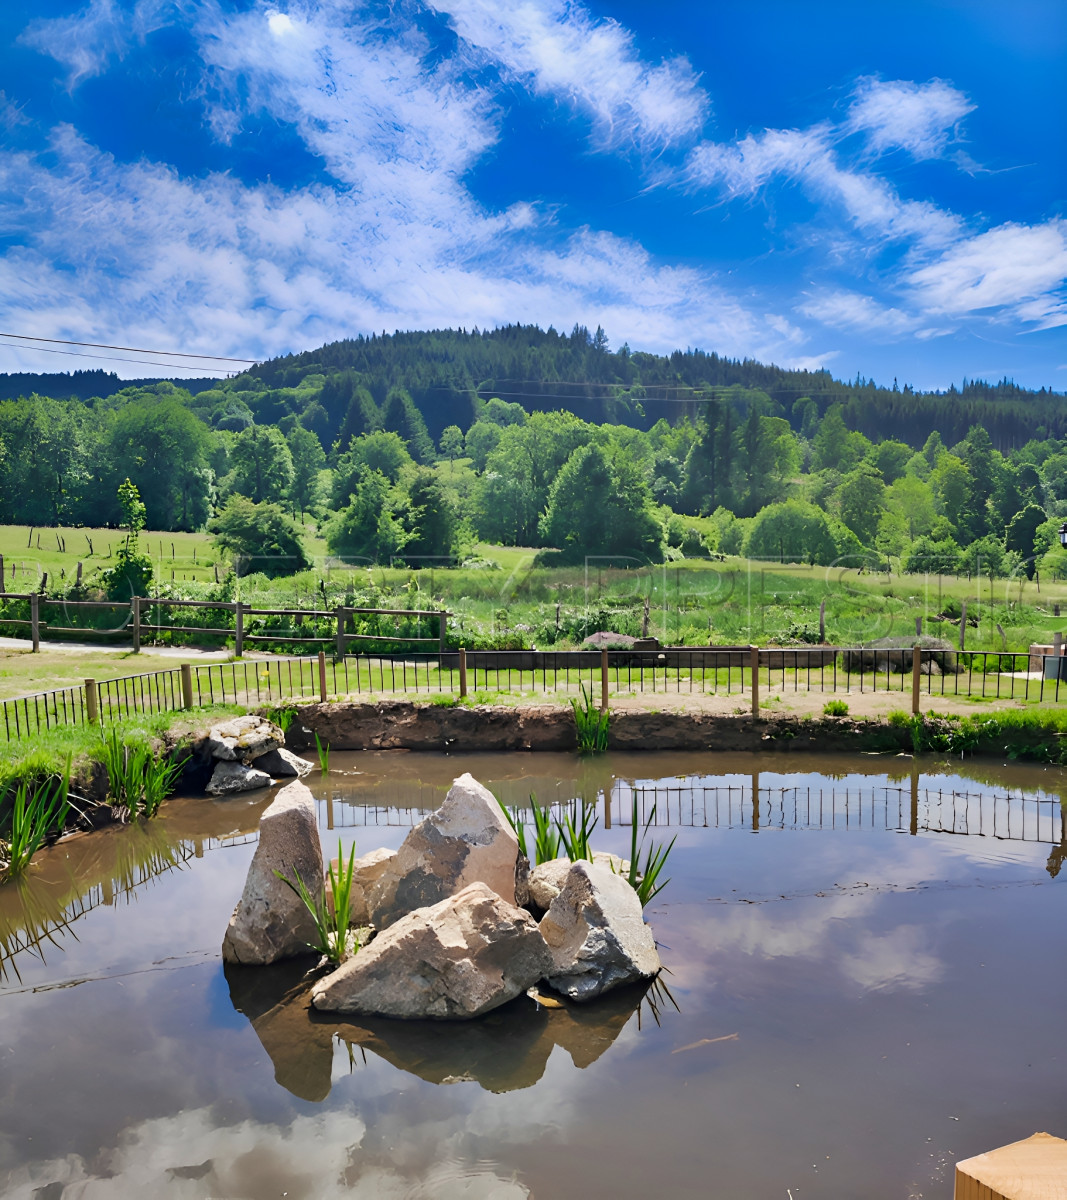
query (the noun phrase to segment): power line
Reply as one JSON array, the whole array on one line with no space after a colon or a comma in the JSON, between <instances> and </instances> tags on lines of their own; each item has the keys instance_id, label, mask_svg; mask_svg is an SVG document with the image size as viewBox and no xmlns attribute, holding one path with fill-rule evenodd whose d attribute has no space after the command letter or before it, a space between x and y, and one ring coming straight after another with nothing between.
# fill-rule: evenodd
<instances>
[{"instance_id":1,"label":"power line","mask_svg":"<svg viewBox=\"0 0 1067 1200\"><path fill-rule=\"evenodd\" d=\"M255 364L260 361L251 359L181 352L173 352L116 345L91 343L62 339L39 337L9 333L0 333L0 337L13 338L26 341L118 350L137 353L152 354L169 357L178 357ZM125 361L138 361L136 360L121 360Z\"/></svg>"},{"instance_id":2,"label":"power line","mask_svg":"<svg viewBox=\"0 0 1067 1200\"><path fill-rule=\"evenodd\" d=\"M100 356L83 352L57 350L41 346L32 348L33 352L55 354L67 356L74 356L112 362L117 361L134 363L140 365L154 365L171 370L175 369L202 372L204 368L195 366L141 359L133 359L115 355Z\"/></svg>"}]
</instances>

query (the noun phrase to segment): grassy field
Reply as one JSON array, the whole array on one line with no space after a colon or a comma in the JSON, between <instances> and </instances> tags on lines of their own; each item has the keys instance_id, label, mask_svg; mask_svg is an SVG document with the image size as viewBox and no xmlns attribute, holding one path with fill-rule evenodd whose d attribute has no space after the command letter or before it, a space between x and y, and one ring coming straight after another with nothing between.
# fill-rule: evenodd
<instances>
[{"instance_id":1,"label":"grassy field","mask_svg":"<svg viewBox=\"0 0 1067 1200\"><path fill-rule=\"evenodd\" d=\"M853 644L882 636L914 636L916 616L923 619L923 631L958 643L961 606L968 606L967 649L1024 651L1032 642L1049 643L1055 632L1067 632L1067 598L1067 583L867 573L849 569L757 562L734 557L721 561L690 559L653 566L614 567L594 559L579 567L538 567L534 549L480 544L472 549L477 566L450 568L432 560L421 566L386 567L334 561L308 527L307 544L316 564L309 571L274 580L258 575L215 582L216 555L206 534L142 534L158 566L157 587L189 599L243 600L261 608L333 608L339 605L450 611L449 643L470 648L566 647L601 629L638 636L646 631L665 643L687 645L747 643L801 645L819 640L820 607L825 605L825 635L830 643ZM48 592L70 582L80 561L90 585L92 571L106 565L122 534L113 530L34 530L0 526L0 542L8 591L38 587L42 572L49 572ZM406 636L433 636L437 630L425 621L394 628ZM329 621L307 623L307 634L330 635ZM187 612L174 623L194 623ZM56 614L42 619L69 625Z\"/></svg>"},{"instance_id":2,"label":"grassy field","mask_svg":"<svg viewBox=\"0 0 1067 1200\"><path fill-rule=\"evenodd\" d=\"M4 580L7 592L25 592L35 590L43 573L48 572L50 589L60 587L76 578L78 562L82 563L84 581L89 582L92 573L110 565L124 538L123 531L114 529L31 528L24 526L0 525L0 550L4 563ZM160 533L146 532L140 536L143 550L152 556L160 579L170 581L172 571L175 581L214 581L214 564L219 560L208 533Z\"/></svg>"}]
</instances>

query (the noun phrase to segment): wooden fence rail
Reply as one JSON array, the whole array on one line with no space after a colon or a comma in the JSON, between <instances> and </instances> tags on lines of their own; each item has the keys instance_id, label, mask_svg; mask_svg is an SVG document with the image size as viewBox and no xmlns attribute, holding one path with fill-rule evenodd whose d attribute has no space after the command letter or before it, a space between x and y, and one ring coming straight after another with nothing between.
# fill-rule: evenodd
<instances>
[{"instance_id":1,"label":"wooden fence rail","mask_svg":"<svg viewBox=\"0 0 1067 1200\"><path fill-rule=\"evenodd\" d=\"M135 596L128 602L71 600L34 593L4 593L0 603L26 601L30 610L28 618L0 617L0 625L28 629L33 652L39 652L42 633L91 637L130 636L136 653L152 635L179 634L234 641L235 653L242 656L245 642L308 645L333 645L335 654L343 657L351 646L366 643L408 646L434 646L442 653L445 648L449 612L440 610L407 610L341 606L330 609L257 608L243 602L181 600ZM126 610L126 615L117 625L107 628L43 622L39 614L42 605L72 610ZM436 628L435 636L354 632L353 619L365 616L426 619L429 625ZM272 618L276 617L332 622L333 631L325 636L321 632L292 629L249 631L246 626L247 618ZM175 624L162 620L164 610L204 609L234 616L232 625L198 625Z\"/></svg>"},{"instance_id":2,"label":"wooden fence rail","mask_svg":"<svg viewBox=\"0 0 1067 1200\"><path fill-rule=\"evenodd\" d=\"M578 696L582 687L606 709L612 696L637 692L746 696L753 716L760 717L761 706L777 693L892 694L913 713L937 697L976 697L1059 703L1065 658L1048 655L1042 672L1030 671L1030 653L971 651L946 662L943 651L898 647L879 657L866 648L761 649L751 646L741 658L736 648L536 652L460 651L400 655L319 653L314 657L276 657L209 664L193 664L38 693L0 702L4 736L14 742L55 727L113 721L135 715L224 704L280 706L299 701L354 697L451 695L460 700L487 694Z\"/></svg>"}]
</instances>

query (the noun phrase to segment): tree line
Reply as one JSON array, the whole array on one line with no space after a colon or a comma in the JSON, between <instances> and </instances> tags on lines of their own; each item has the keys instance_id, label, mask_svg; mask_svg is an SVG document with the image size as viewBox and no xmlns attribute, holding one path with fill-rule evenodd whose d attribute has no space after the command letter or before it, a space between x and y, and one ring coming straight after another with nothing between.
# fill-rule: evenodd
<instances>
[{"instance_id":1,"label":"tree line","mask_svg":"<svg viewBox=\"0 0 1067 1200\"><path fill-rule=\"evenodd\" d=\"M895 557L908 568L1002 574L1049 551L1067 504L1067 426L1062 395L975 383L941 396L832 380L827 372L787 372L692 351L663 357L610 348L604 331L577 328L569 335L516 326L488 332L443 331L355 339L279 360L194 391L167 381L130 385L86 399L36 395L0 401L0 519L7 523L117 525L123 520L118 489L128 478L138 491L149 529L210 529L251 570L272 561L305 564L298 524L311 515L334 554L374 561L456 559L478 540L540 548L564 562L590 555L647 560L717 552L823 563L872 554Z\"/></svg>"}]
</instances>

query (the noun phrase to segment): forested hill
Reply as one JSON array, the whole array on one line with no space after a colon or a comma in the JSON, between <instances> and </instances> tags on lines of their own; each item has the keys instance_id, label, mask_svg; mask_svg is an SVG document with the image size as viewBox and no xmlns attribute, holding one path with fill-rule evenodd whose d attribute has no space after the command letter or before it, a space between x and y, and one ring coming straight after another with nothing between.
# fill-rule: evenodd
<instances>
[{"instance_id":1,"label":"forested hill","mask_svg":"<svg viewBox=\"0 0 1067 1200\"><path fill-rule=\"evenodd\" d=\"M339 429L354 393L364 387L380 408L392 388L404 388L411 396L435 439L451 423L467 429L482 402L494 396L520 403L527 411L567 409L592 422L618 422L648 429L661 417L673 422L684 414L695 418L704 400L723 397L733 389L758 390L770 396L790 416L798 398L812 397L821 415L836 402L843 405L846 424L874 440L897 438L919 447L935 429L949 445L963 438L975 423L986 428L996 447L1004 452L1035 438L1067 436L1067 398L1061 393L1023 389L1010 382L964 381L962 388L932 393L914 392L907 384L879 386L872 380L838 381L827 371L792 371L750 360L734 360L701 350L676 351L667 356L632 350L625 344L613 351L605 334L578 326L568 335L532 326L513 325L486 331L442 330L362 336L263 363L248 372L272 389L297 387L309 374L327 376L320 402Z\"/></svg>"},{"instance_id":2,"label":"forested hill","mask_svg":"<svg viewBox=\"0 0 1067 1200\"><path fill-rule=\"evenodd\" d=\"M531 411L569 410L589 422L626 424L648 430L662 417L673 423L686 415L695 421L707 399L731 399L740 414L749 408L745 392L764 392L799 431L804 407L796 401L810 396L818 417L839 403L847 426L875 441L897 438L917 448L936 430L949 446L963 439L974 425L985 427L995 447L1005 453L1034 439L1067 437L1067 398L1061 393L1023 389L1010 382L967 381L944 392L916 392L906 383L880 387L872 380L836 381L828 371L792 371L750 360L734 360L701 350L676 351L667 356L611 347L603 331L578 326L568 335L532 326L513 325L486 331L442 330L362 336L264 362L233 380L171 379L194 396L222 388L258 421L272 424L295 411L306 428L314 428L327 449L346 432L363 432L363 397L382 410L392 390L408 392L435 441L449 424L467 429L476 419L482 403L495 396ZM160 378L125 380L101 369L50 374L0 374L0 401L33 394L85 401L159 383ZM316 402L312 412L294 410L293 400Z\"/></svg>"}]
</instances>

